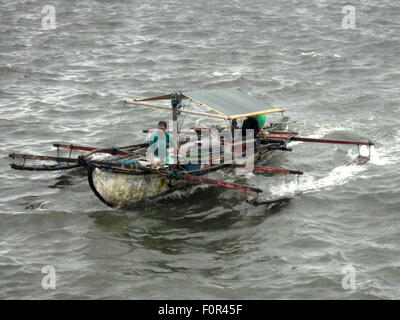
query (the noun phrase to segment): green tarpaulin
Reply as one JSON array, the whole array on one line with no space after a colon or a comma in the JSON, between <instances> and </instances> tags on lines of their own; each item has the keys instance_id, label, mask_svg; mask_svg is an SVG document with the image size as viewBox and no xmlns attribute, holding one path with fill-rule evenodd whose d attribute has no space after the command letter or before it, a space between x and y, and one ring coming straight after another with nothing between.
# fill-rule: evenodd
<instances>
[{"instance_id":1,"label":"green tarpaulin","mask_svg":"<svg viewBox=\"0 0 400 320\"><path fill-rule=\"evenodd\" d=\"M270 108L267 104L244 92L239 89L217 89L213 90L200 90L183 92L184 95L217 110L225 115L230 116L260 112Z\"/></svg>"}]
</instances>

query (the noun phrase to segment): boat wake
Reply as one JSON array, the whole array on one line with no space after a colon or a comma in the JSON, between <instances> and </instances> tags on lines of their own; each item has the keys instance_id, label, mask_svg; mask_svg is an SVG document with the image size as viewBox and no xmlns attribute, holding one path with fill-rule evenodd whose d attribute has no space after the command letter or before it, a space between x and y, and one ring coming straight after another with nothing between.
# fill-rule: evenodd
<instances>
[{"instance_id":1,"label":"boat wake","mask_svg":"<svg viewBox=\"0 0 400 320\"><path fill-rule=\"evenodd\" d=\"M400 158L400 129L397 129L396 133L392 135L392 143L384 143L381 147L377 148L373 148L371 151L371 163L375 165L382 166L394 164L399 162Z\"/></svg>"},{"instance_id":2,"label":"boat wake","mask_svg":"<svg viewBox=\"0 0 400 320\"><path fill-rule=\"evenodd\" d=\"M396 163L399 159L400 149L400 128L392 137L394 143L390 145L386 144L377 148L374 146L369 150L368 146L360 146L358 151L356 147L347 151L348 164L338 166L330 170L328 174L321 177L320 172L309 172L301 176L299 180L295 180L276 186L270 186L269 191L272 196L278 197L286 195L291 195L295 196L304 193L318 192L325 190L331 190L355 180L363 172L368 169L365 164L379 165L379 166ZM324 126L320 128L312 134L307 135L313 138L320 138L330 134L338 130L338 127L333 128ZM292 146L304 143L300 141L296 141L289 144Z\"/></svg>"},{"instance_id":3,"label":"boat wake","mask_svg":"<svg viewBox=\"0 0 400 320\"><path fill-rule=\"evenodd\" d=\"M353 164L349 165L342 165L331 170L327 176L320 178L310 173L306 173L298 180L294 180L279 186L271 186L270 191L273 196L292 195L301 194L325 190L329 190L355 180L358 174L366 170L367 169L363 166Z\"/></svg>"}]
</instances>

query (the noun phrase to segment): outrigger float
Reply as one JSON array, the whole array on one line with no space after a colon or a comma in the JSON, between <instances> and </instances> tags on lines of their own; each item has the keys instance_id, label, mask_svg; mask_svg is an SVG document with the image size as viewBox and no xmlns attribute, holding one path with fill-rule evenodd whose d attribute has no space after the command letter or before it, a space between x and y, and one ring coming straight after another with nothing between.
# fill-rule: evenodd
<instances>
[{"instance_id":1,"label":"outrigger float","mask_svg":"<svg viewBox=\"0 0 400 320\"><path fill-rule=\"evenodd\" d=\"M282 108L268 109L265 103L238 89L220 89L216 90L206 90L179 92L141 99L127 99L123 104L167 110L172 112L174 138L179 140L181 147L187 145L191 151L186 154L188 161L181 163L176 155L175 162L154 167L145 156L149 146L148 142L120 147L92 147L69 144L53 144L57 149L57 156L47 156L12 153L8 156L14 159L11 168L18 170L43 171L53 171L86 168L89 184L95 195L105 204L111 207L123 207L133 205L138 201L157 198L179 188L183 188L193 184L204 183L223 187L244 190L246 201L254 205L266 204L292 198L297 194L290 194L282 196L274 196L266 194L260 188L218 180L219 172L242 168L249 162L256 164L264 163L272 152L279 151L292 151L288 144L294 141L356 145L360 152L360 146L366 146L370 149L372 142L333 140L299 137L297 132L290 131L288 127L290 123L289 118L285 116ZM243 141L234 135L237 119L261 116L273 113L282 113L279 121L265 123L251 142L254 146L253 152L247 152L252 148L248 148L249 139ZM183 114L188 114L219 119L226 121L225 125L202 128L195 128L190 133L178 129L177 118ZM302 175L302 171L254 165L253 172L257 173ZM211 137L216 131L220 137L228 136L235 137L231 142L223 141L217 159L210 145ZM370 151L368 156L359 155L350 163L357 164L364 164L370 159ZM155 105L147 101L171 100L171 107L163 105ZM226 152L241 155L230 161L224 161ZM60 148L69 150L69 157L59 157ZM199 106L208 112L201 112L187 109L194 105ZM42 161L46 164L26 164L27 160ZM72 157L73 150L84 151L77 157ZM198 136L196 141L190 140L187 136L191 134ZM15 159L22 159L23 162L15 163ZM186 139L181 139L186 135Z\"/></svg>"}]
</instances>

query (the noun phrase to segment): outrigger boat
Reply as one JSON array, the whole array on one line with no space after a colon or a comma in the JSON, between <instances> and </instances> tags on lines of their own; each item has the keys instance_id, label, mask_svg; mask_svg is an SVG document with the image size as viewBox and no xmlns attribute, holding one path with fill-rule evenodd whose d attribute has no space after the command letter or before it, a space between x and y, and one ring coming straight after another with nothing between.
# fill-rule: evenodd
<instances>
[{"instance_id":1,"label":"outrigger boat","mask_svg":"<svg viewBox=\"0 0 400 320\"><path fill-rule=\"evenodd\" d=\"M284 114L285 110L281 108L269 109L266 104L240 89L219 89L217 90L202 90L183 92L176 92L153 97L138 99L128 99L124 101L124 109L126 104L143 107L156 108L172 112L174 138L180 141L181 148L185 145L189 151L185 155L186 161L181 161L177 154L172 163L152 165L145 156L149 146L148 142L121 147L92 147L69 144L53 144L57 149L57 156L44 156L12 153L8 156L14 159L23 159L23 163L12 163L11 168L18 170L51 171L86 168L89 184L95 195L105 204L111 207L121 207L133 205L138 201L152 199L192 184L202 183L243 190L247 201L255 205L271 203L292 198L296 195L292 194L276 197L264 193L261 189L251 186L222 181L218 179L220 171L228 171L245 168L249 164L263 164L274 151L293 151L287 145L293 141L357 145L358 148L364 144L370 149L372 142L332 140L299 137L297 132L290 131L288 127L291 122ZM279 121L265 123L254 138L247 137L246 141L242 141L242 135L235 137L236 120L274 113L282 114ZM192 131L186 132L177 127L177 118L183 114L219 119L228 123L207 128L196 128ZM283 174L302 175L302 171L256 165L251 166L254 173ZM211 143L212 137L216 133L222 143L222 148L216 152ZM364 164L370 159L370 151L368 156L359 156L351 163ZM26 160L37 160L47 162L55 162L55 164L27 165ZM171 107L160 104L156 105L147 101L171 100ZM69 157L61 157L59 153L60 149L69 149ZM193 104L206 110L207 112L189 110ZM71 157L74 150L86 152L76 157ZM232 161L227 161L227 153L233 155ZM230 136L235 138L229 141L223 137ZM195 136L195 140L188 138L191 134ZM142 130L148 134L151 130Z\"/></svg>"}]
</instances>

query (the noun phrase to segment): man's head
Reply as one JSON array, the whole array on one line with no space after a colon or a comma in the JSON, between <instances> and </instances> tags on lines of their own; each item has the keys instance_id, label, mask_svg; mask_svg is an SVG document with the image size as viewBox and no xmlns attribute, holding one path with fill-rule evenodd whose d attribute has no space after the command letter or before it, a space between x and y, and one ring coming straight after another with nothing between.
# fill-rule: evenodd
<instances>
[{"instance_id":1,"label":"man's head","mask_svg":"<svg viewBox=\"0 0 400 320\"><path fill-rule=\"evenodd\" d=\"M164 121L159 121L158 125L158 129L160 129L164 131L165 131L167 127L167 123Z\"/></svg>"}]
</instances>

